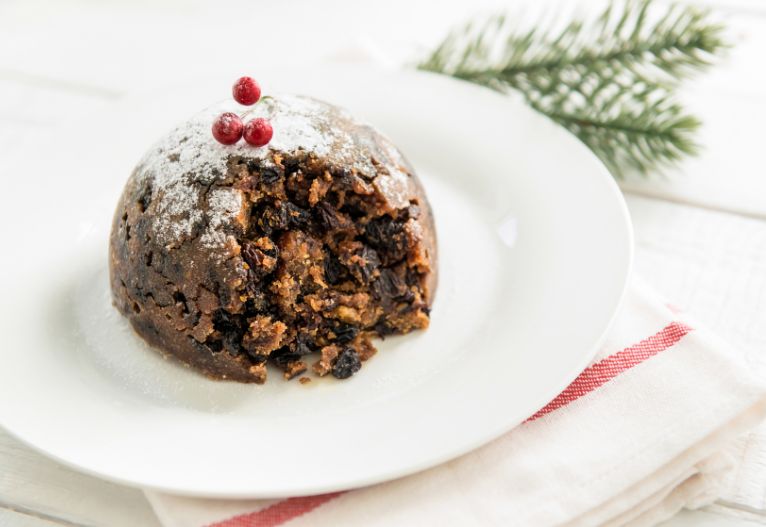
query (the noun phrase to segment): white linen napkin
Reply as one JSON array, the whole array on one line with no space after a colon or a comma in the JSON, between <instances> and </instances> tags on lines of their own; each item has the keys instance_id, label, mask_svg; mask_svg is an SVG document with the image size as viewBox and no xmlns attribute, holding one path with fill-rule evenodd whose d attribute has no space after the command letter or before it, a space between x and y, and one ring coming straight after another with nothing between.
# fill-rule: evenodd
<instances>
[{"instance_id":1,"label":"white linen napkin","mask_svg":"<svg viewBox=\"0 0 766 527\"><path fill-rule=\"evenodd\" d=\"M644 285L634 282L605 343L590 366L559 396L508 434L458 459L405 478L365 488L319 496L270 500L233 501L183 498L150 491L145 492L164 527L225 527L375 525L463 526L468 525L536 526L559 525L655 525L685 507L696 508L712 502L722 491L722 485L734 465L731 453L733 440L766 417L766 378L757 374L740 353L651 294Z\"/></svg>"}]
</instances>

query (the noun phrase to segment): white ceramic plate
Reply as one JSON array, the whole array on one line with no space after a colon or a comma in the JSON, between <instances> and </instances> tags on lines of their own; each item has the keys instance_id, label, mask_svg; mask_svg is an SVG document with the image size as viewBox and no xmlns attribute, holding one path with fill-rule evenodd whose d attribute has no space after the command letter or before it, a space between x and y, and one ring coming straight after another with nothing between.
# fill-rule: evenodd
<instances>
[{"instance_id":1,"label":"white ceramic plate","mask_svg":"<svg viewBox=\"0 0 766 527\"><path fill-rule=\"evenodd\" d=\"M367 485L425 469L482 445L515 426L559 393L587 364L606 331L622 297L631 264L632 233L627 210L615 183L600 162L573 137L519 102L475 86L428 74L343 69L310 71L257 71L266 91L305 93L345 106L389 135L411 160L424 181L435 212L440 250L440 283L429 330L384 341L377 356L349 381L322 379L305 386L273 377L265 387L211 381L148 350L111 307L106 274L107 235L113 208L125 179L144 149L179 120L229 93L230 78L198 80L124 103L120 110L85 119L42 152L3 192L0 210L3 238L0 391L0 423L21 440L68 465L117 481L181 494L230 497L270 497L309 494Z\"/></svg>"}]
</instances>

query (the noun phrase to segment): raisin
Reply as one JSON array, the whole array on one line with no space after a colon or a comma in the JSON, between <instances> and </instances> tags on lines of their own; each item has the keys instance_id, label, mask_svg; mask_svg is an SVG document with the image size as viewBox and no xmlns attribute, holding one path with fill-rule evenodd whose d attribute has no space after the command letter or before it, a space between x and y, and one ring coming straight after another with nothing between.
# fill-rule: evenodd
<instances>
[{"instance_id":1,"label":"raisin","mask_svg":"<svg viewBox=\"0 0 766 527\"><path fill-rule=\"evenodd\" d=\"M332 368L332 372L333 376L339 379L345 379L350 377L361 369L361 361L356 351L350 347L345 347L338 356Z\"/></svg>"},{"instance_id":2,"label":"raisin","mask_svg":"<svg viewBox=\"0 0 766 527\"><path fill-rule=\"evenodd\" d=\"M397 234L398 234L399 230L391 218L383 216L372 220L365 226L365 236L371 245L376 246L384 246L388 238Z\"/></svg>"},{"instance_id":3,"label":"raisin","mask_svg":"<svg viewBox=\"0 0 766 527\"><path fill-rule=\"evenodd\" d=\"M386 336L391 335L396 333L396 329L391 327L386 322L380 322L373 327L375 331L383 340Z\"/></svg>"},{"instance_id":4,"label":"raisin","mask_svg":"<svg viewBox=\"0 0 766 527\"><path fill-rule=\"evenodd\" d=\"M274 244L273 246L268 249L261 249L262 252L268 256L273 257L271 258L277 259L279 256L279 250L278 246Z\"/></svg>"},{"instance_id":5,"label":"raisin","mask_svg":"<svg viewBox=\"0 0 766 527\"><path fill-rule=\"evenodd\" d=\"M285 172L287 174L291 174L297 172L300 164L298 160L294 159L292 159L284 162Z\"/></svg>"},{"instance_id":6,"label":"raisin","mask_svg":"<svg viewBox=\"0 0 766 527\"><path fill-rule=\"evenodd\" d=\"M413 295L402 278L391 269L381 269L379 278L374 281L372 285L372 292L376 299L386 303L388 303L395 299L406 296L405 300L409 300L406 298Z\"/></svg>"},{"instance_id":7,"label":"raisin","mask_svg":"<svg viewBox=\"0 0 766 527\"><path fill-rule=\"evenodd\" d=\"M271 185L275 183L280 179L280 175L276 169L270 168L263 168L260 173L261 175L261 181L267 185Z\"/></svg>"},{"instance_id":8,"label":"raisin","mask_svg":"<svg viewBox=\"0 0 766 527\"><path fill-rule=\"evenodd\" d=\"M314 209L318 223L326 230L336 230L349 228L350 224L347 218L330 204L326 202L319 202Z\"/></svg>"},{"instance_id":9,"label":"raisin","mask_svg":"<svg viewBox=\"0 0 766 527\"><path fill-rule=\"evenodd\" d=\"M292 227L305 229L308 228L311 223L311 214L306 210L293 204L288 202L284 207L288 225Z\"/></svg>"},{"instance_id":10,"label":"raisin","mask_svg":"<svg viewBox=\"0 0 766 527\"><path fill-rule=\"evenodd\" d=\"M213 321L215 329L216 329L222 333L235 332L240 331L240 324L236 317L223 309L218 309L213 314Z\"/></svg>"},{"instance_id":11,"label":"raisin","mask_svg":"<svg viewBox=\"0 0 766 527\"><path fill-rule=\"evenodd\" d=\"M223 346L221 341L219 340L213 340L211 341L207 341L206 344L207 348L214 353L217 353L221 351Z\"/></svg>"},{"instance_id":12,"label":"raisin","mask_svg":"<svg viewBox=\"0 0 766 527\"><path fill-rule=\"evenodd\" d=\"M336 336L335 341L339 343L343 344L347 343L351 341L357 336L359 332L359 328L355 326L348 324L341 323L333 329L333 332Z\"/></svg>"},{"instance_id":13,"label":"raisin","mask_svg":"<svg viewBox=\"0 0 766 527\"><path fill-rule=\"evenodd\" d=\"M325 254L324 264L325 278L330 285L336 285L344 281L348 277L348 273L345 267L340 262L337 257L331 252L327 251Z\"/></svg>"},{"instance_id":14,"label":"raisin","mask_svg":"<svg viewBox=\"0 0 766 527\"><path fill-rule=\"evenodd\" d=\"M279 251L276 245L267 250L262 249L252 242L247 240L241 241L241 253L242 257L249 267L252 275L249 279L257 281L274 270L275 264L274 259L278 258ZM273 259L267 261L267 257Z\"/></svg>"},{"instance_id":15,"label":"raisin","mask_svg":"<svg viewBox=\"0 0 766 527\"><path fill-rule=\"evenodd\" d=\"M299 333L296 338L295 343L295 348L294 352L300 356L309 354L315 352L316 350L315 344L309 335L305 333Z\"/></svg>"},{"instance_id":16,"label":"raisin","mask_svg":"<svg viewBox=\"0 0 766 527\"><path fill-rule=\"evenodd\" d=\"M246 240L241 243L241 253L242 257L249 267L253 268L261 265L263 259L261 251L251 242Z\"/></svg>"},{"instance_id":17,"label":"raisin","mask_svg":"<svg viewBox=\"0 0 766 527\"><path fill-rule=\"evenodd\" d=\"M257 219L257 224L265 235L271 235L276 230L285 230L288 226L289 220L286 208L282 207L277 207L267 204L257 209L254 214Z\"/></svg>"},{"instance_id":18,"label":"raisin","mask_svg":"<svg viewBox=\"0 0 766 527\"><path fill-rule=\"evenodd\" d=\"M268 356L260 354L252 353L248 352L248 355L252 363L257 365L265 363L268 359Z\"/></svg>"},{"instance_id":19,"label":"raisin","mask_svg":"<svg viewBox=\"0 0 766 527\"><path fill-rule=\"evenodd\" d=\"M351 255L346 255L343 261L344 264L355 278L361 283L366 284L370 283L374 273L381 263L377 252L369 246L365 245L358 249Z\"/></svg>"},{"instance_id":20,"label":"raisin","mask_svg":"<svg viewBox=\"0 0 766 527\"><path fill-rule=\"evenodd\" d=\"M409 286L420 286L420 280L421 282L420 274L412 268L408 268L406 272L405 278L406 282Z\"/></svg>"},{"instance_id":21,"label":"raisin","mask_svg":"<svg viewBox=\"0 0 766 527\"><path fill-rule=\"evenodd\" d=\"M386 215L371 221L365 226L365 236L367 243L379 251L381 259L385 265L390 265L401 260L406 256L408 248L407 239L402 222L396 222Z\"/></svg>"},{"instance_id":22,"label":"raisin","mask_svg":"<svg viewBox=\"0 0 766 527\"><path fill-rule=\"evenodd\" d=\"M354 219L358 219L368 214L365 208L364 203L359 197L355 196L347 196L346 200L342 208L341 207L341 212L345 213Z\"/></svg>"},{"instance_id":23,"label":"raisin","mask_svg":"<svg viewBox=\"0 0 766 527\"><path fill-rule=\"evenodd\" d=\"M223 342L223 348L231 355L236 357L245 350L241 345L241 340L238 334L234 333L228 333L224 335Z\"/></svg>"},{"instance_id":24,"label":"raisin","mask_svg":"<svg viewBox=\"0 0 766 527\"><path fill-rule=\"evenodd\" d=\"M281 368L285 368L291 362L299 360L301 356L300 354L290 351L290 347L285 346L274 351L269 355L269 359L276 365Z\"/></svg>"}]
</instances>

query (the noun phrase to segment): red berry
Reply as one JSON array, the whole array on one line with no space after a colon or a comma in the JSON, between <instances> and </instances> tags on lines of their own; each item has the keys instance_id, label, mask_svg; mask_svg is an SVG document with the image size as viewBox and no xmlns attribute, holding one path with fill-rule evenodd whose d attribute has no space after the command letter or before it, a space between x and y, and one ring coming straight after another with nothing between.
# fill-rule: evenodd
<instances>
[{"instance_id":1,"label":"red berry","mask_svg":"<svg viewBox=\"0 0 766 527\"><path fill-rule=\"evenodd\" d=\"M254 146L262 146L267 144L272 139L273 131L271 124L266 118L257 118L250 121L245 125L244 134L244 138L246 142Z\"/></svg>"},{"instance_id":2,"label":"red berry","mask_svg":"<svg viewBox=\"0 0 766 527\"><path fill-rule=\"evenodd\" d=\"M229 145L236 143L243 136L243 124L239 116L230 112L226 112L217 117L212 126L212 133L215 139L222 144Z\"/></svg>"},{"instance_id":3,"label":"red berry","mask_svg":"<svg viewBox=\"0 0 766 527\"><path fill-rule=\"evenodd\" d=\"M252 77L245 76L238 79L233 86L232 90L233 98L242 105L253 105L261 98L261 90L259 85Z\"/></svg>"}]
</instances>

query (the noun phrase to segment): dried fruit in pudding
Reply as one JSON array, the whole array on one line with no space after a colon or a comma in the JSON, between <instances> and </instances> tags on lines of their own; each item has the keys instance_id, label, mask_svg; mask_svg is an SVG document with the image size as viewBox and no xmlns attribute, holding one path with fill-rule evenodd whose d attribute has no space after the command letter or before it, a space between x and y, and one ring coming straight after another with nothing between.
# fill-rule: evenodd
<instances>
[{"instance_id":1,"label":"dried fruit in pudding","mask_svg":"<svg viewBox=\"0 0 766 527\"><path fill-rule=\"evenodd\" d=\"M237 111L234 103L224 103L199 114L170 133L145 155L127 182L116 211L110 241L111 285L115 304L142 337L156 348L213 378L263 383L270 363L287 379L310 375L350 378L376 352L370 338L427 328L436 282L436 242L431 208L411 166L388 139L335 106L302 96L263 97L242 120L267 119L274 131L269 144L258 148L244 141L226 147L211 135L211 125L220 114Z\"/></svg>"}]
</instances>

